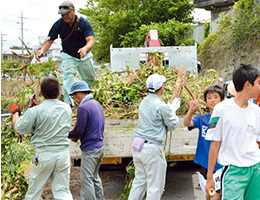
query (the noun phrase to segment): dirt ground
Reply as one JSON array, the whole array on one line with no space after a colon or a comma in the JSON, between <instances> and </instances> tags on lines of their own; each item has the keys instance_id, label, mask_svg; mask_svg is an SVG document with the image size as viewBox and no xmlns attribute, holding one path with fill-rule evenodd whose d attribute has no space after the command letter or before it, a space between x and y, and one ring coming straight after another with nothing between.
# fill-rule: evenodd
<instances>
[{"instance_id":1,"label":"dirt ground","mask_svg":"<svg viewBox=\"0 0 260 200\"><path fill-rule=\"evenodd\" d=\"M77 197L76 196L80 197L80 167L71 167L70 185L70 189L73 196ZM42 195L42 200L52 200L54 199L52 193L50 182L49 179L45 186L45 188Z\"/></svg>"},{"instance_id":2,"label":"dirt ground","mask_svg":"<svg viewBox=\"0 0 260 200\"><path fill-rule=\"evenodd\" d=\"M166 179L165 191L161 199L164 200L201 200L205 199L205 196L198 185L199 182L197 172L199 166L192 161L177 161L176 165L171 168L168 164ZM123 200L121 195L124 191L125 184L126 172L125 167L129 160L125 163L118 165L102 165L99 173L102 180L104 190L105 200ZM70 187L74 200L80 200L80 167L71 167L71 172ZM42 196L42 199L54 200L51 192L50 183L48 183L45 188L44 192Z\"/></svg>"},{"instance_id":3,"label":"dirt ground","mask_svg":"<svg viewBox=\"0 0 260 200\"><path fill-rule=\"evenodd\" d=\"M71 165L70 185L70 189L74 200L80 200L80 167L74 167ZM112 199L114 200L118 200L122 199L120 196L122 191L123 192L124 185L121 184L120 189L121 191L118 191L118 194L108 194L106 191L105 184L110 181L110 182L114 182L113 181L110 174L110 170L109 170L106 168L101 168L100 171L100 177L102 181L104 189L105 197L108 196L113 196L113 198L106 198L106 200ZM50 182L51 181L48 181L45 186L45 188L42 195L41 200L52 200L54 199L52 193ZM122 183L124 183L124 178L121 177ZM115 170L117 168L115 167L114 167ZM113 168L111 169L113 172Z\"/></svg>"}]
</instances>

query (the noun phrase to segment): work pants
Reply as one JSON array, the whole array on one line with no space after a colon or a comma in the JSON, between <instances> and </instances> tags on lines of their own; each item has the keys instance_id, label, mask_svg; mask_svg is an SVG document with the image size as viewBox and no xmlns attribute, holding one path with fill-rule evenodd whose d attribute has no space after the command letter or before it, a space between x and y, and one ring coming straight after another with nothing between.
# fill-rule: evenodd
<instances>
[{"instance_id":1,"label":"work pants","mask_svg":"<svg viewBox=\"0 0 260 200\"><path fill-rule=\"evenodd\" d=\"M104 149L103 145L102 147L98 148L92 150L82 151L81 168L81 189L80 193L81 197L81 200L104 200L103 188L101 180L99 176L99 170L103 157Z\"/></svg>"},{"instance_id":2,"label":"work pants","mask_svg":"<svg viewBox=\"0 0 260 200\"><path fill-rule=\"evenodd\" d=\"M39 200L44 189L44 187L48 179L50 179L51 186L53 195L55 200L73 200L69 187L70 173L70 159L69 150L68 146L54 147L56 148L49 147L45 147L40 149L36 149L36 153L33 162L29 177L29 187L24 200Z\"/></svg>"},{"instance_id":3,"label":"work pants","mask_svg":"<svg viewBox=\"0 0 260 200\"><path fill-rule=\"evenodd\" d=\"M64 102L69 104L74 107L74 102L72 98L69 95L72 83L74 82L74 80L76 73L76 69L77 69L83 81L84 81L91 87L90 83L91 84L95 79L96 81L96 77L93 59L92 60L93 55L92 54L90 50L85 57L81 59L76 58L69 55L63 52L61 53L61 57L62 63L61 67L63 74L63 86Z\"/></svg>"},{"instance_id":4,"label":"work pants","mask_svg":"<svg viewBox=\"0 0 260 200\"><path fill-rule=\"evenodd\" d=\"M141 151L139 152L133 151L133 158L135 169L135 178L134 178L128 200L143 200L146 193L146 200L160 200L164 189L166 176L167 163L165 157L163 146L149 143L145 143Z\"/></svg>"}]
</instances>

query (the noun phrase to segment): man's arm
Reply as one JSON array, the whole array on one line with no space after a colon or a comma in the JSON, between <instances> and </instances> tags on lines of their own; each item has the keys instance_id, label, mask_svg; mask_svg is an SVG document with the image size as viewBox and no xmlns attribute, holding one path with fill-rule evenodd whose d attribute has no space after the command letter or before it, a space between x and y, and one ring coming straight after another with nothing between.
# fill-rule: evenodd
<instances>
[{"instance_id":1,"label":"man's arm","mask_svg":"<svg viewBox=\"0 0 260 200\"><path fill-rule=\"evenodd\" d=\"M83 134L86 128L87 124L86 124L88 117L87 112L83 109L79 107L78 109L77 116L77 120L74 128L69 133L68 139L69 138L80 138Z\"/></svg>"},{"instance_id":2,"label":"man's arm","mask_svg":"<svg viewBox=\"0 0 260 200\"><path fill-rule=\"evenodd\" d=\"M191 120L192 118L192 116L194 112L194 110L189 109L187 114L185 115L184 120L183 122L184 126L189 127L193 127L194 125L193 121Z\"/></svg>"},{"instance_id":3,"label":"man's arm","mask_svg":"<svg viewBox=\"0 0 260 200\"><path fill-rule=\"evenodd\" d=\"M260 142L257 141L257 142L259 146L260 149Z\"/></svg>"},{"instance_id":4,"label":"man's arm","mask_svg":"<svg viewBox=\"0 0 260 200\"><path fill-rule=\"evenodd\" d=\"M87 44L83 47L78 50L78 54L79 53L81 58L84 58L89 50L94 46L94 36L89 36L85 38L87 42Z\"/></svg>"},{"instance_id":5,"label":"man's arm","mask_svg":"<svg viewBox=\"0 0 260 200\"><path fill-rule=\"evenodd\" d=\"M205 190L206 190L207 195L209 195L209 190L212 188L216 189L215 188L215 186L213 178L213 173L214 169L217 159L221 143L221 141L213 141L215 140L211 141L210 149L209 154L208 164L207 181Z\"/></svg>"},{"instance_id":6,"label":"man's arm","mask_svg":"<svg viewBox=\"0 0 260 200\"><path fill-rule=\"evenodd\" d=\"M15 112L12 117L13 126L15 131L18 133L15 128L15 125L17 121L20 117L18 112Z\"/></svg>"},{"instance_id":7,"label":"man's arm","mask_svg":"<svg viewBox=\"0 0 260 200\"><path fill-rule=\"evenodd\" d=\"M36 56L36 58L40 63L40 59L47 50L49 49L53 42L53 40L48 40L42 47L38 52Z\"/></svg>"}]
</instances>

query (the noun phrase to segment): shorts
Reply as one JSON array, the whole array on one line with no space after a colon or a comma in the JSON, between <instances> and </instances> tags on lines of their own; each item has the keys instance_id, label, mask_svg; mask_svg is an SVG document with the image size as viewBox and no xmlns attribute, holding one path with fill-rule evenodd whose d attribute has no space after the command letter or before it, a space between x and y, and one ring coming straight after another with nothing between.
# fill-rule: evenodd
<instances>
[{"instance_id":1,"label":"shorts","mask_svg":"<svg viewBox=\"0 0 260 200\"><path fill-rule=\"evenodd\" d=\"M233 165L225 166L224 165L223 172L221 177L222 199L225 200L235 199L238 200L259 200L260 198L260 162L250 167L238 167Z\"/></svg>"}]
</instances>

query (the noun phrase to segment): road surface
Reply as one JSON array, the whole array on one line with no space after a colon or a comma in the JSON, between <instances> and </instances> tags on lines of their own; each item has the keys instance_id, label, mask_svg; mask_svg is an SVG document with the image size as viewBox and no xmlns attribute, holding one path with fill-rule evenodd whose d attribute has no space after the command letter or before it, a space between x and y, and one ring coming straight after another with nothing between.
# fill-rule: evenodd
<instances>
[{"instance_id":1,"label":"road surface","mask_svg":"<svg viewBox=\"0 0 260 200\"><path fill-rule=\"evenodd\" d=\"M198 185L199 181L196 171L200 168L191 161L179 161L175 166L171 167L168 166L167 170L166 183L165 191L162 197L162 200L204 200L205 196ZM108 200L118 200L122 199L120 195L124 192L125 181L124 183L126 173L124 168L122 168L119 166L108 166L110 167L103 166L100 171L100 176L102 177L104 189L105 199Z\"/></svg>"}]
</instances>

